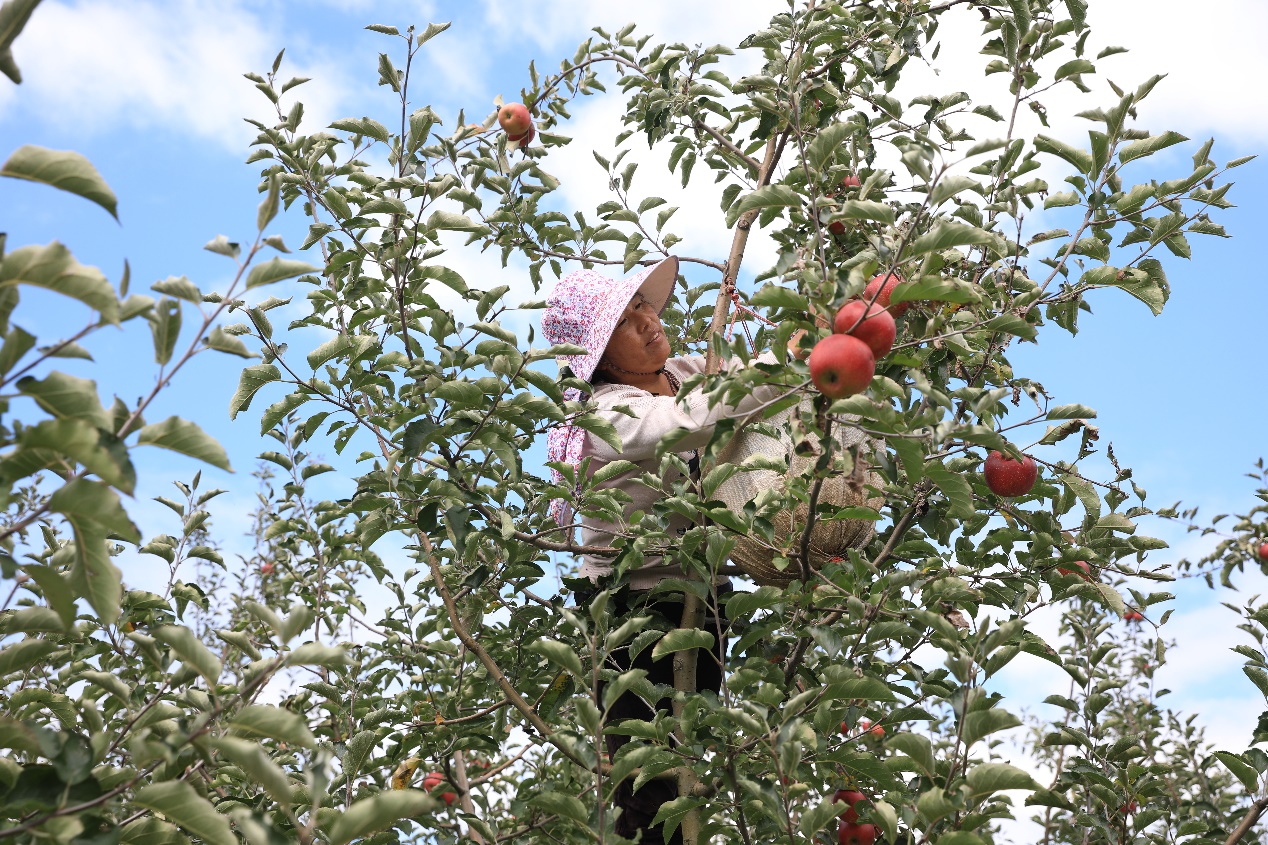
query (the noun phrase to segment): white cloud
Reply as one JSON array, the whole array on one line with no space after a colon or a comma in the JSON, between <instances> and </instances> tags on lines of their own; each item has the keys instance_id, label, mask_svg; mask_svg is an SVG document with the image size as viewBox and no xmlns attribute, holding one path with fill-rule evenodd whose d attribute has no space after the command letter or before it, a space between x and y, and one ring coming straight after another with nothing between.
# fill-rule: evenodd
<instances>
[{"instance_id":1,"label":"white cloud","mask_svg":"<svg viewBox=\"0 0 1268 845\"><path fill-rule=\"evenodd\" d=\"M688 3L653 0L632 6L610 3L596 3L591 0L540 0L533 4L531 13L526 13L524 4L505 0L485 0L486 21L502 36L515 35L531 39L543 48L558 48L580 42L595 25L613 33L631 21L639 23L634 35L652 34L654 41L733 45L749 33L764 28L770 17L785 10L783 4L760 0L698 0Z\"/></svg>"},{"instance_id":2,"label":"white cloud","mask_svg":"<svg viewBox=\"0 0 1268 845\"><path fill-rule=\"evenodd\" d=\"M70 127L101 131L125 127L141 130L159 129L206 138L235 151L243 151L256 131L242 120L249 115L269 123L277 122L264 98L242 74L249 71L266 72L285 39L295 42L294 35L236 5L196 0L118 4L103 0L43 3L13 49L25 79L22 101L37 104L41 118ZM284 64L282 74L314 77L301 89L309 120L326 122L344 87L340 72L317 55L297 64L292 54ZM0 100L0 116L16 102L11 95L8 104Z\"/></svg>"}]
</instances>

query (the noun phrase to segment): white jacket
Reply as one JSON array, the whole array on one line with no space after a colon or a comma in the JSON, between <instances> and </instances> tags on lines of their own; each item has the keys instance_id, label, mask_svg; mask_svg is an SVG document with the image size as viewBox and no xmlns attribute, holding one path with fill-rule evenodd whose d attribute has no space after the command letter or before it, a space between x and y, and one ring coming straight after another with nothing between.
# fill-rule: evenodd
<instances>
[{"instance_id":1,"label":"white jacket","mask_svg":"<svg viewBox=\"0 0 1268 845\"><path fill-rule=\"evenodd\" d=\"M681 428L691 432L677 444L683 462L690 462L695 450L707 444L717 423L723 419L743 416L778 397L783 387L772 385L759 385L737 405L729 406L719 402L710 409L708 399L698 388L679 401L670 396L659 396L629 385L608 383L595 388L593 399L598 406L594 413L614 426L624 448L617 452L601 439L587 431L582 451L583 457L592 456L591 473L613 461L626 460L637 464L639 469L608 481L601 487L620 489L633 500L625 508L625 524L614 524L591 517L582 516L581 541L586 546L610 546L615 534L628 532L631 526L628 521L635 512L649 513L662 493L643 484L637 477L644 472L659 473L659 462L655 456L656 448L664 435ZM664 564L660 557L648 556L642 568L630 575L629 586L637 591L649 589L665 578L684 578L684 573L678 567ZM665 367L682 382L694 375L705 372L704 356L669 358ZM613 559L594 555L584 555L580 575L593 579L611 572ZM676 515L669 520L669 529L681 535L691 524L686 518ZM756 360L762 363L775 363L774 353L766 352ZM634 412L633 417L614 409L622 404Z\"/></svg>"}]
</instances>

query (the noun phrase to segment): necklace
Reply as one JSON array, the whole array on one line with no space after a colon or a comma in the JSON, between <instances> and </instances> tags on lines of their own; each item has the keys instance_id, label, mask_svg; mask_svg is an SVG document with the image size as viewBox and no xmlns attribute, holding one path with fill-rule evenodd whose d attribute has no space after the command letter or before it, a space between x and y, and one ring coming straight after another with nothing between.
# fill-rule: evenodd
<instances>
[{"instance_id":1,"label":"necklace","mask_svg":"<svg viewBox=\"0 0 1268 845\"><path fill-rule=\"evenodd\" d=\"M602 367L622 374L643 377L648 377L667 373L667 369L663 366L657 370L648 372L641 372L628 370L617 366L607 362L601 362Z\"/></svg>"},{"instance_id":2,"label":"necklace","mask_svg":"<svg viewBox=\"0 0 1268 845\"><path fill-rule=\"evenodd\" d=\"M681 383L675 375L666 368L662 367L660 372L664 374L671 388L672 392L676 395L681 389Z\"/></svg>"}]
</instances>

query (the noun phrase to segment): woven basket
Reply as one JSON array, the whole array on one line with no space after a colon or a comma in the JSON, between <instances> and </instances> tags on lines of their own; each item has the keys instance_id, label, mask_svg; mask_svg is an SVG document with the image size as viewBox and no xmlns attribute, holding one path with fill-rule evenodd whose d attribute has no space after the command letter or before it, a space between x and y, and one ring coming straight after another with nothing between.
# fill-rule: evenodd
<instances>
[{"instance_id":1,"label":"woven basket","mask_svg":"<svg viewBox=\"0 0 1268 845\"><path fill-rule=\"evenodd\" d=\"M743 511L749 503L755 504L758 514L773 523L773 543L742 535L730 559L759 585L786 586L801 577L800 567L793 561L782 571L773 566L777 548L786 556L800 544L809 512L808 503L799 501L792 510L779 505L788 501L788 483L792 478L811 475L818 455L795 455L788 423L794 413L814 413L809 401L769 418L766 422L781 434L776 438L749 428L737 432L718 457L717 464L740 464L752 456L762 456L788 465L787 473L763 469L742 470L720 485L714 496L733 511ZM815 570L833 558L845 556L849 549L865 546L874 532L875 522L869 519L817 520L810 537L809 564ZM822 486L818 504L836 507L863 506L879 509L884 497L868 495L868 485L879 490L884 482L875 472L869 472L861 460L853 474L839 473L828 476ZM833 430L837 454L867 439L858 429L837 424Z\"/></svg>"}]
</instances>

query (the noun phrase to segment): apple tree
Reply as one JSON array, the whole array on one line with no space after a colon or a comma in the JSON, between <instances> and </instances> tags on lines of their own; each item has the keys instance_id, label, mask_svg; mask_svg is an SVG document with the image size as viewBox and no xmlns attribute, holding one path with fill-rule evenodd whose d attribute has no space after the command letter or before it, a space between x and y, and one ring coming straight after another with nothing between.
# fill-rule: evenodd
<instances>
[{"instance_id":1,"label":"apple tree","mask_svg":"<svg viewBox=\"0 0 1268 845\"><path fill-rule=\"evenodd\" d=\"M181 528L143 538L120 507L130 447L155 444L224 465L223 452L184 419L142 427L142 406L102 410L95 387L58 374L16 384L42 413L5 422L6 568L26 602L6 614L5 679L4 838L246 841L615 842L610 794L621 780L669 779L679 792L657 818L690 842L834 842L844 785L865 794L856 835L892 842L966 844L1008 840L1000 827L1028 802L1051 842L1237 842L1258 819L1265 755L1219 753L1124 673L1137 660L1164 660L1165 544L1140 532L1147 493L1101 442L1094 411L1014 370L1009 351L1057 330L1074 334L1099 296L1131 295L1156 315L1168 300L1167 262L1191 257L1193 236L1217 235L1230 186L1208 143L1192 145L1192 167L1159 180L1150 157L1189 139L1136 125L1136 110L1159 82L1095 84L1114 50L1089 54L1086 0L863 0L792 4L736 46L755 71L732 79L734 48L689 46L600 28L552 73L530 66L522 96L535 130L512 141L491 111L441 116L417 78L445 25L368 27L385 38L377 80L397 98L391 111L310 128L281 60L250 78L277 109L253 144L263 202L249 249L222 237L207 245L237 266L233 287L214 294L181 277L154 286L162 300L123 300L128 288L76 269L46 283L97 310L92 327L141 316L154 332L159 391L191 356L209 350L251 358L228 408L271 437L249 577L213 595L176 577L188 559L218 560L209 492L195 478L167 503ZM675 253L673 199L644 194L632 148L662 148L682 185L710 176L721 188L715 225L733 234L727 255L687 255L666 319L677 353L709 356L709 373L685 386L724 402L766 381L782 388L772 412L810 401L794 425L822 448L815 470L791 483L784 506L817 501L825 477L865 464L878 472L878 510L813 507L811 521L866 517L878 525L868 545L813 571L801 540L774 537L768 512L724 507L714 494L740 467L716 460L735 428L720 426L693 481L666 438L656 504L605 549L587 549L547 514L550 499L570 498L579 514L623 522L625 502L602 484L629 465L552 480L536 455L549 428L568 419L609 441L613 433L565 390L590 386L557 369L531 326L552 279L583 265L620 273ZM867 390L834 401L818 394L786 342L802 328L815 344L838 308L887 273L901 278L890 300L909 307ZM585 552L611 555L618 579L657 554L691 575L662 586L684 600L681 619L614 615L612 588L577 605L574 558ZM1005 80L1004 110L960 92L910 90L913 68L936 61L943 24L969 16L978 24L987 77ZM997 689L1001 672L1022 653L1047 661L1070 680L1049 698L1067 716L1017 746L1018 711ZM626 106L612 158L595 153L594 173L552 173L579 98L621 95ZM622 690L660 698L641 671L614 672L609 655L648 649L676 665L672 713L605 727L605 711ZM793 583L718 593L739 535L770 543ZM123 592L109 557L128 544L172 567L168 596ZM101 198L87 163L35 151L5 171ZM700 626L706 616L728 619L731 641L721 693L698 692L688 680L720 632ZM993 492L980 471L990 451L1037 462L1038 482L1008 497ZM612 195L595 209L569 208L560 197L562 179L599 176ZM316 499L308 481L335 468L320 455L356 469L345 499ZM1087 96L1077 141L1049 109L1054 88ZM309 223L299 262L267 228L282 210ZM776 263L741 274L754 226L774 241ZM483 252L502 258L504 279L466 278L454 266ZM13 251L0 263L0 290L39 283ZM1064 617L1063 641L1046 643L1031 620L1054 610ZM778 362L724 373L718 364L771 348ZM767 318L749 335L725 331L738 306ZM832 427L859 427L869 444L838 453ZM15 0L0 8L0 40L34 5ZM183 310L198 313L184 357L175 353ZM607 759L605 730L637 738ZM679 539L666 526L678 513L696 524ZM15 362L35 346L12 326ZM1123 615L1140 615L1139 633L1122 642Z\"/></svg>"}]
</instances>

